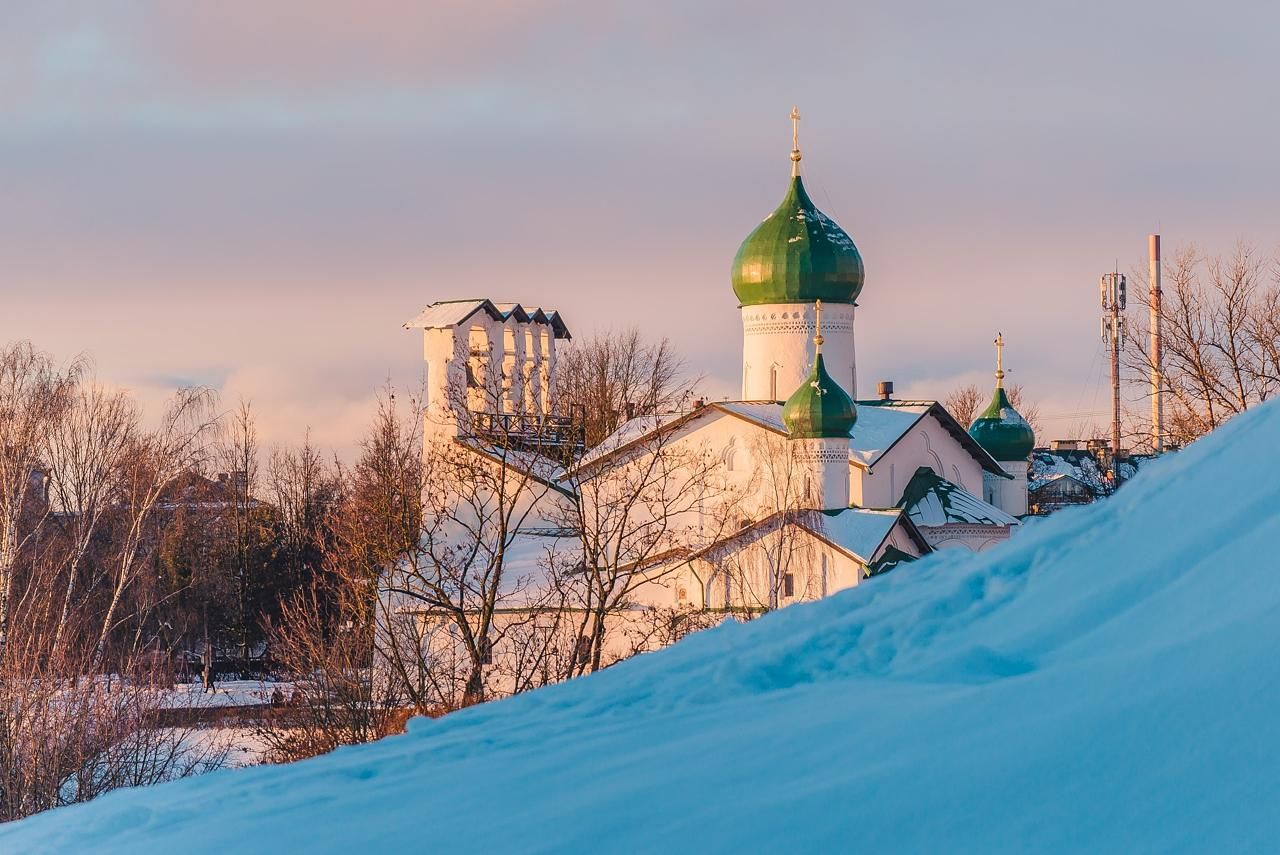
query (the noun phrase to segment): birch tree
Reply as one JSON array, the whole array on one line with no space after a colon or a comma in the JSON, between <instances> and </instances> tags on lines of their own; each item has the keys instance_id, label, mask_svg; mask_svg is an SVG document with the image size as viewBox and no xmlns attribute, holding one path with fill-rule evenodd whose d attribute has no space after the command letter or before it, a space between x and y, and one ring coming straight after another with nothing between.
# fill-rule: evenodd
<instances>
[{"instance_id":1,"label":"birch tree","mask_svg":"<svg viewBox=\"0 0 1280 855\"><path fill-rule=\"evenodd\" d=\"M46 449L45 440L68 411L81 367L76 363L66 370L57 369L50 356L35 349L30 343L22 342L0 350L0 653L7 643L14 585L19 553L39 526L35 523L24 524L24 516L29 510L33 483L38 483L41 476L41 452Z\"/></svg>"},{"instance_id":2,"label":"birch tree","mask_svg":"<svg viewBox=\"0 0 1280 855\"><path fill-rule=\"evenodd\" d=\"M148 528L165 493L185 472L200 468L209 457L217 423L212 393L203 389L185 389L176 394L163 414L159 428L141 434L128 450L121 477L122 531L105 579L101 580L109 592L95 647L96 662L103 663L109 638L122 622L138 618L137 614L119 613L126 594L137 580L156 542Z\"/></svg>"},{"instance_id":3,"label":"birch tree","mask_svg":"<svg viewBox=\"0 0 1280 855\"><path fill-rule=\"evenodd\" d=\"M137 410L124 392L111 392L94 381L78 388L63 418L54 421L47 435L44 454L48 467L50 498L68 546L65 575L54 643L60 645L68 624L72 605L85 560L106 516L122 493L121 479L129 450L135 445L139 429Z\"/></svg>"}]
</instances>

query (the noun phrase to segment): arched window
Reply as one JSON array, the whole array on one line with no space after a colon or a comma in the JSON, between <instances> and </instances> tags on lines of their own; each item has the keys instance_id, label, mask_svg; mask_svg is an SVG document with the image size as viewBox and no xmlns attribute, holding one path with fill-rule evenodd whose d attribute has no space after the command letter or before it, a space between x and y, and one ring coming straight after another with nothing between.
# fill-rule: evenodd
<instances>
[{"instance_id":1,"label":"arched window","mask_svg":"<svg viewBox=\"0 0 1280 855\"><path fill-rule=\"evenodd\" d=\"M776 363L770 369L770 400L775 401L779 401L777 385L778 374Z\"/></svg>"}]
</instances>

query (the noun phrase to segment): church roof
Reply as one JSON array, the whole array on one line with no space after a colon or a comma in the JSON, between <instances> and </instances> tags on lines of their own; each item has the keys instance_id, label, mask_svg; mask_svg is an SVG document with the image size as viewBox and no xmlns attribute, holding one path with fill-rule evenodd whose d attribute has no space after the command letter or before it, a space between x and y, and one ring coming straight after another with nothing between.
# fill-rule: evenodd
<instances>
[{"instance_id":1,"label":"church roof","mask_svg":"<svg viewBox=\"0 0 1280 855\"><path fill-rule=\"evenodd\" d=\"M857 411L851 398L830 376L826 370L822 354L818 351L811 372L783 406L782 418L791 439L848 438L857 420Z\"/></svg>"},{"instance_id":2,"label":"church roof","mask_svg":"<svg viewBox=\"0 0 1280 855\"><path fill-rule=\"evenodd\" d=\"M743 306L777 303L824 301L835 303L854 303L864 285L864 265L857 248L844 230L817 208L809 197L799 176L795 175L781 204L743 242L734 259L731 278L735 294Z\"/></svg>"},{"instance_id":3,"label":"church roof","mask_svg":"<svg viewBox=\"0 0 1280 855\"><path fill-rule=\"evenodd\" d=\"M806 510L774 513L683 557L683 561L715 553L727 545L746 537L755 536L791 522L865 565L871 564L880 554L894 528L900 525L923 555L933 550L923 536L907 516L899 509L879 509L849 508L835 511Z\"/></svg>"},{"instance_id":4,"label":"church roof","mask_svg":"<svg viewBox=\"0 0 1280 855\"><path fill-rule=\"evenodd\" d=\"M988 451L971 436L940 403L933 401L879 400L858 401L860 421L865 421L868 415L873 412L917 413L916 421L928 414L937 419L948 433L972 454L986 472L1005 478L1011 478ZM869 461L864 465L871 466L901 439L911 429L909 425L903 429Z\"/></svg>"},{"instance_id":5,"label":"church roof","mask_svg":"<svg viewBox=\"0 0 1280 855\"><path fill-rule=\"evenodd\" d=\"M946 430L969 451L987 472L1009 477L999 465L937 401L879 400L856 400L858 417L850 443L850 458L862 468L870 468L905 436L922 419L930 415L938 419ZM774 402L754 401L731 402L714 402L708 406L721 409L780 433L786 433L786 428L781 419L781 406Z\"/></svg>"},{"instance_id":6,"label":"church roof","mask_svg":"<svg viewBox=\"0 0 1280 855\"><path fill-rule=\"evenodd\" d=\"M482 312L494 321L503 322L513 317L519 322L549 325L556 339L571 339L570 333L557 311L538 308L527 308L517 303L494 303L484 297L462 300L441 301L432 304L402 326L407 329L444 329L462 324L478 312Z\"/></svg>"},{"instance_id":7,"label":"church roof","mask_svg":"<svg viewBox=\"0 0 1280 855\"><path fill-rule=\"evenodd\" d=\"M859 508L851 508L832 512L818 512L802 516L800 524L831 544L866 564L871 563L895 526L906 519L900 510L879 510ZM911 535L923 545L925 540L917 532ZM927 543L923 551L928 551Z\"/></svg>"},{"instance_id":8,"label":"church roof","mask_svg":"<svg viewBox=\"0 0 1280 855\"><path fill-rule=\"evenodd\" d=\"M865 400L856 402L858 416L850 443L850 460L862 469L871 468L922 419L931 416L937 418L948 432L970 452L986 472L1009 478L1000 466L954 419L939 403L932 401ZM654 431L675 429L695 419L721 413L732 415L784 436L788 433L782 418L782 405L773 401L721 401L688 412L639 417L623 424L615 433L588 452L577 468L594 464L629 446L635 445Z\"/></svg>"},{"instance_id":9,"label":"church roof","mask_svg":"<svg viewBox=\"0 0 1280 855\"><path fill-rule=\"evenodd\" d=\"M1007 526L1019 524L1017 519L938 475L929 467L919 467L909 481L898 504L917 526L932 527L956 524Z\"/></svg>"},{"instance_id":10,"label":"church roof","mask_svg":"<svg viewBox=\"0 0 1280 855\"><path fill-rule=\"evenodd\" d=\"M895 569L902 564L918 560L915 556L905 552L890 544L877 559L866 567L866 577L881 575Z\"/></svg>"},{"instance_id":11,"label":"church roof","mask_svg":"<svg viewBox=\"0 0 1280 855\"><path fill-rule=\"evenodd\" d=\"M697 411L693 413L670 413L648 414L629 419L621 425L611 434L594 447L588 450L578 462L576 468L580 469L589 466L597 461L641 440L665 426L694 415Z\"/></svg>"}]
</instances>

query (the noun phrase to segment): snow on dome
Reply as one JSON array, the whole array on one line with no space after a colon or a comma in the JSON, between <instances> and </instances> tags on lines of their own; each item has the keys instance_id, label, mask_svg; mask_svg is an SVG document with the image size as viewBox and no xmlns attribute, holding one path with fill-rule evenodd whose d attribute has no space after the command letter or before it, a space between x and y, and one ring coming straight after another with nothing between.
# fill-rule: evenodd
<instances>
[{"instance_id":1,"label":"snow on dome","mask_svg":"<svg viewBox=\"0 0 1280 855\"><path fill-rule=\"evenodd\" d=\"M0 851L45 852L431 851L820 851L1269 851L1280 836L1280 790L1271 758L1280 754L1274 711L1280 704L1280 590L1269 558L1280 535L1279 405L1270 403L1248 411L1178 454L1152 462L1115 496L1029 524L1016 540L980 554L948 549L823 600L692 635L672 647L625 661L596 675L432 720L414 719L407 734L295 764L228 771L151 788L118 791L96 801L0 826Z\"/></svg>"},{"instance_id":2,"label":"snow on dome","mask_svg":"<svg viewBox=\"0 0 1280 855\"><path fill-rule=\"evenodd\" d=\"M1002 384L998 384L988 407L974 421L969 429L970 436L998 461L1014 461L1027 460L1035 444L1034 432L1030 425L1012 405Z\"/></svg>"}]
</instances>

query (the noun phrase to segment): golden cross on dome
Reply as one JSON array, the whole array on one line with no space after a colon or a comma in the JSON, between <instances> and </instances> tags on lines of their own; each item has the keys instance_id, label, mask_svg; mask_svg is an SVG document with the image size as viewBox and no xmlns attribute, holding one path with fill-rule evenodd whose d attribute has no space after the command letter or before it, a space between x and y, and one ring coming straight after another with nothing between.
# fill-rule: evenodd
<instances>
[{"instance_id":1,"label":"golden cross on dome","mask_svg":"<svg viewBox=\"0 0 1280 855\"><path fill-rule=\"evenodd\" d=\"M1003 369L1003 353L1004 343L1002 333L998 332L997 336L994 342L996 348L997 362L997 369L996 374L997 386L1002 386L1005 373Z\"/></svg>"},{"instance_id":2,"label":"golden cross on dome","mask_svg":"<svg viewBox=\"0 0 1280 855\"><path fill-rule=\"evenodd\" d=\"M822 301L819 299L815 301L816 333L814 338L815 348L815 355L821 352L821 347L824 341L821 331Z\"/></svg>"},{"instance_id":3,"label":"golden cross on dome","mask_svg":"<svg viewBox=\"0 0 1280 855\"><path fill-rule=\"evenodd\" d=\"M800 115L797 106L793 106L790 116L793 128L793 145L790 157L792 162L792 176L796 178L799 174L799 163L801 159L801 153L799 148L798 139Z\"/></svg>"}]
</instances>

